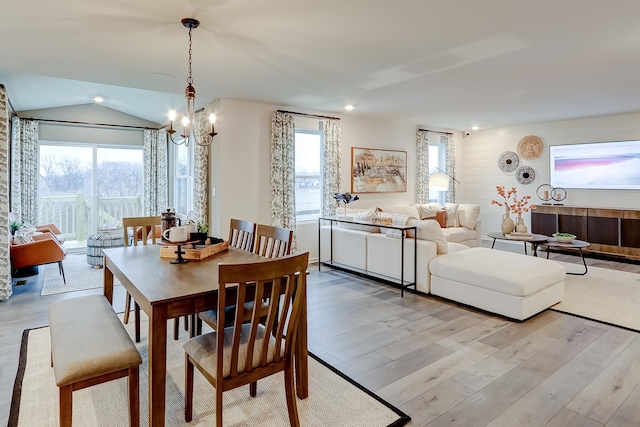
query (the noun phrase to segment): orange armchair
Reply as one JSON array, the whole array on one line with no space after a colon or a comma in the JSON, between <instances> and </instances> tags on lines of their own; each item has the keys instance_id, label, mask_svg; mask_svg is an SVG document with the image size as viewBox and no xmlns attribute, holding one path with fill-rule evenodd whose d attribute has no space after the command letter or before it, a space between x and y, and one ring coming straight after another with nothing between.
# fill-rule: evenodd
<instances>
[{"instance_id":1,"label":"orange armchair","mask_svg":"<svg viewBox=\"0 0 640 427\"><path fill-rule=\"evenodd\" d=\"M66 239L65 237L55 224L44 224L40 225L36 225L35 227L36 231L41 232L48 232L52 234L57 239L60 244L64 244L64 243Z\"/></svg>"},{"instance_id":2,"label":"orange armchair","mask_svg":"<svg viewBox=\"0 0 640 427\"><path fill-rule=\"evenodd\" d=\"M57 262L59 266L59 270L65 284L66 282L62 261L66 258L67 253L67 249L59 243L55 236L48 232L44 232L41 234L37 234L33 236L34 241L22 244L10 244L10 257L12 269L24 268Z\"/></svg>"}]
</instances>

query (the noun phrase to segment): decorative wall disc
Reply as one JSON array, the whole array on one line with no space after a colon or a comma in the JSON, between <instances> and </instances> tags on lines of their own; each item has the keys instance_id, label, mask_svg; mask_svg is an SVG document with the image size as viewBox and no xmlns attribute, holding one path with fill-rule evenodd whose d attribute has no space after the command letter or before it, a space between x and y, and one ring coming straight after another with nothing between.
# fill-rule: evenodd
<instances>
[{"instance_id":1,"label":"decorative wall disc","mask_svg":"<svg viewBox=\"0 0 640 427\"><path fill-rule=\"evenodd\" d=\"M517 169L515 174L516 176L516 180L521 184L528 184L532 183L535 179L535 171L531 167L527 166L522 166Z\"/></svg>"},{"instance_id":2,"label":"decorative wall disc","mask_svg":"<svg viewBox=\"0 0 640 427\"><path fill-rule=\"evenodd\" d=\"M516 170L519 164L519 157L515 152L511 151L505 151L499 155L497 163L500 170L504 172L512 172Z\"/></svg>"},{"instance_id":3,"label":"decorative wall disc","mask_svg":"<svg viewBox=\"0 0 640 427\"><path fill-rule=\"evenodd\" d=\"M517 146L517 151L520 156L521 157L526 160L533 160L539 158L542 154L544 150L544 143L538 136L529 135L520 139Z\"/></svg>"}]
</instances>

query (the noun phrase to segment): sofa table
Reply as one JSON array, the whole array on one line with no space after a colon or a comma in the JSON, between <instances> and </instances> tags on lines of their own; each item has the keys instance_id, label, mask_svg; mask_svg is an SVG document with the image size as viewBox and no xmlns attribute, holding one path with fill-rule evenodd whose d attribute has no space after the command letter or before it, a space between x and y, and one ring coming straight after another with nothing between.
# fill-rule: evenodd
<instances>
[{"instance_id":1,"label":"sofa table","mask_svg":"<svg viewBox=\"0 0 640 427\"><path fill-rule=\"evenodd\" d=\"M413 258L414 282L404 281L404 268L405 252L404 247L406 231L413 230L415 237L417 234L417 226L412 226L406 225L402 226L392 225L386 225L372 222L352 220L334 216L319 217L318 222L318 253L319 259L318 266L320 272L323 265L343 271L354 273L361 276L378 280L395 285L399 285L401 290L401 297L403 297L404 289L413 287L414 291L417 290L417 240L414 236L414 254ZM355 224L398 230L402 231L401 236L401 247L400 280L384 275L371 272L367 270L351 266L333 261L333 231L334 223L342 223ZM328 261L321 261L321 231L322 221L330 222L330 257Z\"/></svg>"},{"instance_id":2,"label":"sofa table","mask_svg":"<svg viewBox=\"0 0 640 427\"><path fill-rule=\"evenodd\" d=\"M550 237L544 235L538 234L534 234L530 237L510 237L510 235L506 235L501 232L492 232L487 234L488 237L493 238L492 248L493 250L496 240L521 241L524 243L524 252L527 256L527 243L531 243L534 249L533 256L537 257L537 247L541 244L550 240Z\"/></svg>"}]
</instances>

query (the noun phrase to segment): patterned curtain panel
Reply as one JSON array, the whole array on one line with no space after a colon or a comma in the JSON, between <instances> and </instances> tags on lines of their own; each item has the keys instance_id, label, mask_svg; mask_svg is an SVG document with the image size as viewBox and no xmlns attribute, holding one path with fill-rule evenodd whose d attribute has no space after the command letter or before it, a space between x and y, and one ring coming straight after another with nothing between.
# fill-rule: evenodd
<instances>
[{"instance_id":1,"label":"patterned curtain panel","mask_svg":"<svg viewBox=\"0 0 640 427\"><path fill-rule=\"evenodd\" d=\"M298 249L295 234L296 217L295 212L295 123L292 115L275 111L272 117L271 160L271 207L272 225L294 230L294 238L292 244L292 253Z\"/></svg>"},{"instance_id":2,"label":"patterned curtain panel","mask_svg":"<svg viewBox=\"0 0 640 427\"><path fill-rule=\"evenodd\" d=\"M208 178L210 146L202 146L196 143L194 146L194 186L193 190L194 212L194 220L197 222L208 223ZM209 137L207 130L208 126L208 115L202 110L195 113L195 134L200 141L206 141Z\"/></svg>"},{"instance_id":3,"label":"patterned curtain panel","mask_svg":"<svg viewBox=\"0 0 640 427\"><path fill-rule=\"evenodd\" d=\"M455 150L454 135L447 135L446 140L446 171L451 177L455 177ZM454 203L457 199L455 181L450 177L449 184L449 189L446 193L446 202L450 203Z\"/></svg>"},{"instance_id":4,"label":"patterned curtain panel","mask_svg":"<svg viewBox=\"0 0 640 427\"><path fill-rule=\"evenodd\" d=\"M334 198L335 193L341 192L341 176L340 172L341 162L341 127L340 120L334 119L325 119L323 123L324 135L324 152L322 162L322 201L321 212L322 216L336 215L336 202Z\"/></svg>"},{"instance_id":5,"label":"patterned curtain panel","mask_svg":"<svg viewBox=\"0 0 640 427\"><path fill-rule=\"evenodd\" d=\"M10 273L9 240L8 218L9 216L9 188L8 184L9 180L9 148L8 133L9 125L6 90L4 86L0 84L0 215L3 219L0 223L0 301L9 298L12 294L12 282Z\"/></svg>"},{"instance_id":6,"label":"patterned curtain panel","mask_svg":"<svg viewBox=\"0 0 640 427\"><path fill-rule=\"evenodd\" d=\"M17 215L21 222L33 225L37 224L38 184L38 122L33 120L19 119L16 115L12 122L12 165L11 169L12 179L12 186L11 211Z\"/></svg>"},{"instance_id":7,"label":"patterned curtain panel","mask_svg":"<svg viewBox=\"0 0 640 427\"><path fill-rule=\"evenodd\" d=\"M416 189L417 192L416 197L417 203L424 204L429 202L429 158L428 135L428 131L418 130L416 133Z\"/></svg>"},{"instance_id":8,"label":"patterned curtain panel","mask_svg":"<svg viewBox=\"0 0 640 427\"><path fill-rule=\"evenodd\" d=\"M143 216L157 216L168 207L167 163L167 135L165 129L157 130L151 130L145 129L144 134L143 157L143 171L144 175L143 190Z\"/></svg>"}]
</instances>

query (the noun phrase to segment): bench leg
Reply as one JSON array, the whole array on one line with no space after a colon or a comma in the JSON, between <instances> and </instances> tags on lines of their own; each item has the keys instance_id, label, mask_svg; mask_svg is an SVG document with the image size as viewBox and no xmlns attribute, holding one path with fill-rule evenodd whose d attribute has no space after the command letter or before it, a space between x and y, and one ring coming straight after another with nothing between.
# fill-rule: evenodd
<instances>
[{"instance_id":1,"label":"bench leg","mask_svg":"<svg viewBox=\"0 0 640 427\"><path fill-rule=\"evenodd\" d=\"M72 395L73 387L74 386L70 385L59 387L59 415L60 427L72 427Z\"/></svg>"},{"instance_id":2,"label":"bench leg","mask_svg":"<svg viewBox=\"0 0 640 427\"><path fill-rule=\"evenodd\" d=\"M136 366L129 369L128 377L129 399L129 413L130 427L139 427L140 423L139 396L139 368L140 367Z\"/></svg>"}]
</instances>

